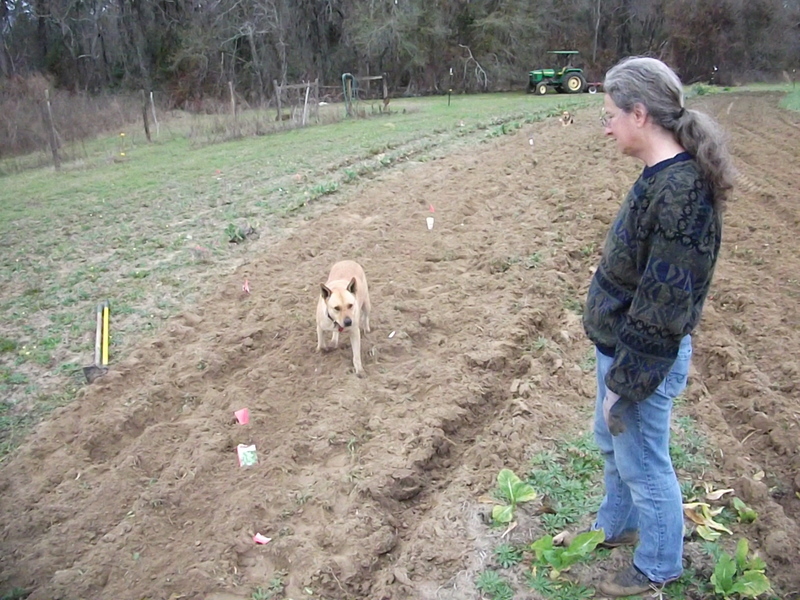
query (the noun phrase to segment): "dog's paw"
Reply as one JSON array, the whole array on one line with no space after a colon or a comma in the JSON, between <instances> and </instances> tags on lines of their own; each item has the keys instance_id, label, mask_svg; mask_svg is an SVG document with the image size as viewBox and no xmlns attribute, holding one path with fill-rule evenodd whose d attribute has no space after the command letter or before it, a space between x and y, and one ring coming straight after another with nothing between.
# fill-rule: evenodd
<instances>
[{"instance_id":1,"label":"dog's paw","mask_svg":"<svg viewBox=\"0 0 800 600\"><path fill-rule=\"evenodd\" d=\"M366 375L365 370L364 372L363 368L360 370L356 370L355 373L356 377L360 378L358 379L363 379Z\"/></svg>"}]
</instances>

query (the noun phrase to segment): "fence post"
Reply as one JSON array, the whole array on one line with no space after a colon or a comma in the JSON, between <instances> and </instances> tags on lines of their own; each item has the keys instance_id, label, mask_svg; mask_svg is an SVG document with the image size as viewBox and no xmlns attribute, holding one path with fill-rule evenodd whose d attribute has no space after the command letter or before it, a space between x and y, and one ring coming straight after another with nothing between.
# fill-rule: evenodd
<instances>
[{"instance_id":1,"label":"fence post","mask_svg":"<svg viewBox=\"0 0 800 600\"><path fill-rule=\"evenodd\" d=\"M238 137L238 127L236 111L236 105L234 87L232 81L229 81L228 84L230 96L231 111L233 122L233 133L234 137Z\"/></svg>"},{"instance_id":2,"label":"fence post","mask_svg":"<svg viewBox=\"0 0 800 600\"><path fill-rule=\"evenodd\" d=\"M352 80L353 78L351 74L348 73L343 76L344 82L344 91L346 108L346 112L348 117L353 117L352 104Z\"/></svg>"},{"instance_id":3,"label":"fence post","mask_svg":"<svg viewBox=\"0 0 800 600\"><path fill-rule=\"evenodd\" d=\"M274 79L273 82L276 94L277 114L276 122L282 121L281 106L281 89L276 79Z\"/></svg>"},{"instance_id":4,"label":"fence post","mask_svg":"<svg viewBox=\"0 0 800 600\"><path fill-rule=\"evenodd\" d=\"M55 128L50 99L49 89L45 89L45 107L43 107L43 115L47 126L49 142L54 162L54 166L57 171L60 170L60 158L58 152L58 147L57 136Z\"/></svg>"},{"instance_id":5,"label":"fence post","mask_svg":"<svg viewBox=\"0 0 800 600\"><path fill-rule=\"evenodd\" d=\"M156 128L156 137L159 138L160 129L158 120L154 103L154 95L152 91L150 91L149 96L152 115Z\"/></svg>"},{"instance_id":6,"label":"fence post","mask_svg":"<svg viewBox=\"0 0 800 600\"><path fill-rule=\"evenodd\" d=\"M302 121L302 126L305 126L307 121L308 107L308 101L311 87L311 83L309 81L306 86L305 96L304 103Z\"/></svg>"},{"instance_id":7,"label":"fence post","mask_svg":"<svg viewBox=\"0 0 800 600\"><path fill-rule=\"evenodd\" d=\"M145 133L148 142L152 142L150 132L148 120L148 105L146 93L144 89L141 90L142 106L142 113Z\"/></svg>"},{"instance_id":8,"label":"fence post","mask_svg":"<svg viewBox=\"0 0 800 600\"><path fill-rule=\"evenodd\" d=\"M319 104L320 100L319 89L319 78L316 78L314 83L315 91L315 118L317 123L319 123Z\"/></svg>"}]
</instances>

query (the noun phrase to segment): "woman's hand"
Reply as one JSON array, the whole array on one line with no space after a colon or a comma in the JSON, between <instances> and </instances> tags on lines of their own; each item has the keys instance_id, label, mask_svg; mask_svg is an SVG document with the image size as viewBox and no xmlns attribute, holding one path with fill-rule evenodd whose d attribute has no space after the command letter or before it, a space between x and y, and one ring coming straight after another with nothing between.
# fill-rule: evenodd
<instances>
[{"instance_id":1,"label":"woman's hand","mask_svg":"<svg viewBox=\"0 0 800 600\"><path fill-rule=\"evenodd\" d=\"M621 406L617 406L620 401L620 396L607 388L606 393L603 403L603 412L605 421L612 436L618 435L626 430L626 426L618 414L612 414L612 409L616 406L621 409Z\"/></svg>"}]
</instances>

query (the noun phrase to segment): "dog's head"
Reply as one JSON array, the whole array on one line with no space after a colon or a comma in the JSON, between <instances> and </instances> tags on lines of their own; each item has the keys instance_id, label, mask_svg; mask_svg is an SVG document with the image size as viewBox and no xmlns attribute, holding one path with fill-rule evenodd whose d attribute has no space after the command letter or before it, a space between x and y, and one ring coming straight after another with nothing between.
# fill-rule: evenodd
<instances>
[{"instance_id":1,"label":"dog's head","mask_svg":"<svg viewBox=\"0 0 800 600\"><path fill-rule=\"evenodd\" d=\"M350 281L346 288L342 288L338 287L330 288L325 284L321 284L321 296L326 306L327 316L341 332L349 328L356 323L355 315L356 307L356 279L354 276Z\"/></svg>"},{"instance_id":2,"label":"dog's head","mask_svg":"<svg viewBox=\"0 0 800 600\"><path fill-rule=\"evenodd\" d=\"M562 114L562 120L564 123L571 122L572 118L572 117L569 111L563 111Z\"/></svg>"}]
</instances>

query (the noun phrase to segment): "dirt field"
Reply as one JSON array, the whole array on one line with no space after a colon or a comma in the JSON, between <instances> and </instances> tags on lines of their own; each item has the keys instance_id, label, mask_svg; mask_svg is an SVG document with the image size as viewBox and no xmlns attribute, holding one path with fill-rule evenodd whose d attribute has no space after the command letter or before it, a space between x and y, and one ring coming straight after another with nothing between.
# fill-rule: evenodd
<instances>
[{"instance_id":1,"label":"dirt field","mask_svg":"<svg viewBox=\"0 0 800 600\"><path fill-rule=\"evenodd\" d=\"M602 134L595 112L586 110L567 128L553 118L438 161L407 165L354 192L350 201L298 224L291 234L260 250L234 274L210 279L206 301L170 321L154 338L146 339L75 402L42 424L0 472L0 590L17 586L32 590L31 599L250 599L253 589L282 571L288 597L462 599L477 598L473 578L501 534L481 522L479 497L489 492L503 466L524 474L530 455L588 430L594 393L594 371L581 367L590 351L575 307L582 302L609 223L641 165L619 155ZM778 95L723 95L695 101L729 128L742 181L726 217L723 252L695 345L694 369L685 408L711 443L714 464L703 480L734 489L760 516L746 535L768 562L767 574L785 598L799 597L800 517L800 328L800 205L797 183L799 116L777 109ZM349 343L329 354L315 354L314 309L319 287L333 261L356 257L365 266L373 302L372 332L366 336L363 380L352 373ZM259 464L240 469L235 454L238 443L256 444ZM233 411L248 406L251 423L235 425ZM252 543L255 532L273 538L265 547ZM434 230L425 228L433 204ZM533 533L517 530L516 542ZM253 293L241 291L246 277Z\"/></svg>"}]
</instances>

